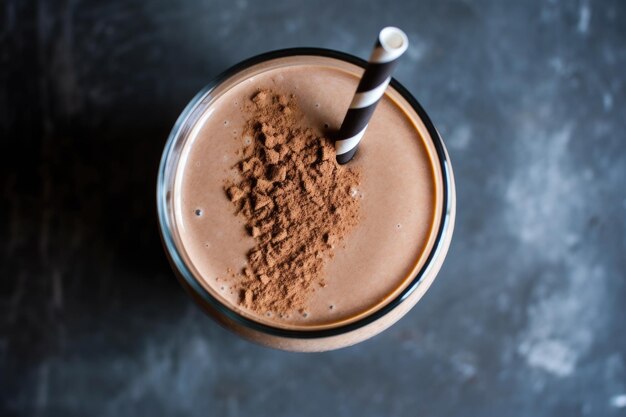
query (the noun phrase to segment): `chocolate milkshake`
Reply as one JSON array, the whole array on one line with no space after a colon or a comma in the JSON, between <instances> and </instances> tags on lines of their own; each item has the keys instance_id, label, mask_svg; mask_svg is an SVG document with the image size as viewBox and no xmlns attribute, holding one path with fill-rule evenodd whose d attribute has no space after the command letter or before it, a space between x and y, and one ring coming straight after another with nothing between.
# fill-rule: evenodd
<instances>
[{"instance_id":1,"label":"chocolate milkshake","mask_svg":"<svg viewBox=\"0 0 626 417\"><path fill-rule=\"evenodd\" d=\"M238 71L216 86L186 111L176 131L175 155L164 159L162 176L167 189L160 212L166 247L183 284L211 315L241 334L266 345L293 350L325 350L358 342L388 327L413 306L434 279L449 245L454 218L454 187L444 148L428 120L424 120L404 95L391 86L379 103L354 160L342 167L327 155L333 132L337 132L363 69L334 57L296 55L263 60ZM307 217L307 213L337 213L339 207L344 211L334 216L334 223L326 217ZM285 194L293 193L299 183L303 200L287 200ZM268 255L274 249L280 251L282 271ZM319 227L301 226L306 218L318 219ZM292 276L291 284L273 285ZM296 137L303 143L287 147ZM283 213L283 221L268 217ZM295 210L310 203L310 210ZM323 181L331 174L334 182Z\"/></svg>"}]
</instances>

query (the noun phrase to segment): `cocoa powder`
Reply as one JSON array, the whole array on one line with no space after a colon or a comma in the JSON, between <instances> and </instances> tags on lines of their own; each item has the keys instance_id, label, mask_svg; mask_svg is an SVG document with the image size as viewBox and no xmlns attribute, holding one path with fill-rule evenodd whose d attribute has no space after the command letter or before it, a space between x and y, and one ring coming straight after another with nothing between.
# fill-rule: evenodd
<instances>
[{"instance_id":1,"label":"cocoa powder","mask_svg":"<svg viewBox=\"0 0 626 417\"><path fill-rule=\"evenodd\" d=\"M236 213L245 219L247 232L255 239L255 247L247 254L248 266L241 271L239 289L241 305L258 312L285 315L294 310L306 315L306 300L315 287L327 285L323 272L325 263L333 254L333 250L359 221L359 202L355 192L360 180L360 171L336 163L333 142L307 123L293 96L282 95L268 90L260 90L245 104L243 111L251 116L244 132L244 147L237 153L241 158L236 167L241 179L225 185L225 192L236 208Z\"/></svg>"}]
</instances>

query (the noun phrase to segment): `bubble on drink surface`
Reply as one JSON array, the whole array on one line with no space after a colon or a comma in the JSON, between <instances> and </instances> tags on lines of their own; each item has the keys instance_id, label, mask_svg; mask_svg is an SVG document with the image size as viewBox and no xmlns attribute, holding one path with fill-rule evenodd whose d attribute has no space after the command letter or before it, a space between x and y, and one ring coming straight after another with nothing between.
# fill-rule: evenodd
<instances>
[{"instance_id":1,"label":"bubble on drink surface","mask_svg":"<svg viewBox=\"0 0 626 417\"><path fill-rule=\"evenodd\" d=\"M349 192L351 197L356 198L359 196L359 190L355 187L350 187Z\"/></svg>"},{"instance_id":2,"label":"bubble on drink surface","mask_svg":"<svg viewBox=\"0 0 626 417\"><path fill-rule=\"evenodd\" d=\"M329 128L329 124L327 123L325 123L324 126L325 129L328 129Z\"/></svg>"},{"instance_id":3,"label":"bubble on drink surface","mask_svg":"<svg viewBox=\"0 0 626 417\"><path fill-rule=\"evenodd\" d=\"M330 304L332 305L329 305L329 310L334 310L335 309L335 305L334 304Z\"/></svg>"},{"instance_id":4,"label":"bubble on drink surface","mask_svg":"<svg viewBox=\"0 0 626 417\"><path fill-rule=\"evenodd\" d=\"M203 210L198 208L199 209L195 209L194 212L197 217L201 217L203 214Z\"/></svg>"},{"instance_id":5,"label":"bubble on drink surface","mask_svg":"<svg viewBox=\"0 0 626 417\"><path fill-rule=\"evenodd\" d=\"M396 229L401 229L402 225L399 223L397 224L396 225Z\"/></svg>"},{"instance_id":6,"label":"bubble on drink surface","mask_svg":"<svg viewBox=\"0 0 626 417\"><path fill-rule=\"evenodd\" d=\"M302 315L304 318L308 318L309 317L309 313L307 312L303 312Z\"/></svg>"},{"instance_id":7,"label":"bubble on drink surface","mask_svg":"<svg viewBox=\"0 0 626 417\"><path fill-rule=\"evenodd\" d=\"M250 145L252 142L252 137L250 135L246 135L245 137L244 135L243 141L245 145Z\"/></svg>"},{"instance_id":8,"label":"bubble on drink surface","mask_svg":"<svg viewBox=\"0 0 626 417\"><path fill-rule=\"evenodd\" d=\"M267 313L266 311L266 316L269 317L273 316L272 315L272 313L268 311Z\"/></svg>"},{"instance_id":9,"label":"bubble on drink surface","mask_svg":"<svg viewBox=\"0 0 626 417\"><path fill-rule=\"evenodd\" d=\"M230 123L229 122L228 120L224 120L223 122L224 126L226 126Z\"/></svg>"},{"instance_id":10,"label":"bubble on drink surface","mask_svg":"<svg viewBox=\"0 0 626 417\"><path fill-rule=\"evenodd\" d=\"M319 103L315 103L315 107L318 108L320 107L320 104Z\"/></svg>"}]
</instances>

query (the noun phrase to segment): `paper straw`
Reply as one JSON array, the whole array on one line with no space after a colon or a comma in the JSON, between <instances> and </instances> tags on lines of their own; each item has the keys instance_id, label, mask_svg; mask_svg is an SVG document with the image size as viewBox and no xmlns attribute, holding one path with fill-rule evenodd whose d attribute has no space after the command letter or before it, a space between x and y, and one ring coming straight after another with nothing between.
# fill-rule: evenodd
<instances>
[{"instance_id":1,"label":"paper straw","mask_svg":"<svg viewBox=\"0 0 626 417\"><path fill-rule=\"evenodd\" d=\"M359 83L352 101L340 129L338 138L335 143L336 155L338 164L345 164L352 159L357 150L358 144L363 136L376 106L383 95L391 79L391 75L397 64L399 57L408 49L408 38L403 31L395 27L386 27L381 30L374 49L370 57L368 65Z\"/></svg>"}]
</instances>

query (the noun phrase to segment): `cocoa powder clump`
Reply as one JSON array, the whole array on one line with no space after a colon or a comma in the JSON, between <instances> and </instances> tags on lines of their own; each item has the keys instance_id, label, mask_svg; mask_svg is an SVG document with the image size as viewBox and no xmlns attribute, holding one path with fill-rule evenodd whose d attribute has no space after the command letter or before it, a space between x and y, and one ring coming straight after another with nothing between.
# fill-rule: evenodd
<instances>
[{"instance_id":1,"label":"cocoa powder clump","mask_svg":"<svg viewBox=\"0 0 626 417\"><path fill-rule=\"evenodd\" d=\"M241 305L258 312L272 312L281 316L295 310L305 312L307 298L316 286L326 286L323 271L326 260L332 257L334 247L345 238L359 220L359 201L354 192L360 181L360 172L352 167L336 164L333 142L315 129L306 125L304 116L292 96L282 95L265 89L254 94L244 106L244 112L251 115L244 132L245 144L238 154L243 158L235 165L241 180L224 186L226 194L236 207L236 213L245 219L247 233L255 239L255 247L247 254L248 266L242 270L239 291Z\"/></svg>"}]
</instances>

